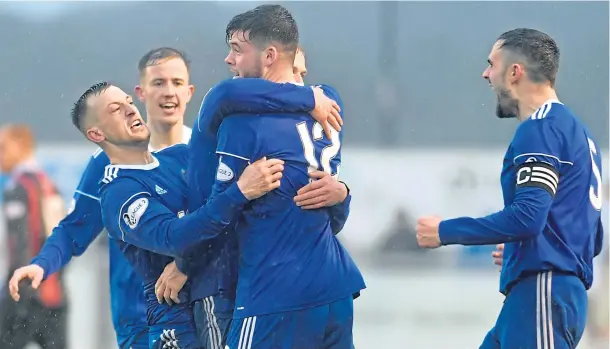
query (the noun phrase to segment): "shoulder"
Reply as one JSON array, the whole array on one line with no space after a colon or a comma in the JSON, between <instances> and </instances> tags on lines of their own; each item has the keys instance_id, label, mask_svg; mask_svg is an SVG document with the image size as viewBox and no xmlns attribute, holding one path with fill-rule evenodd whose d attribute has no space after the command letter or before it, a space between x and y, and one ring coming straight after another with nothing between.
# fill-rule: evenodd
<instances>
[{"instance_id":1,"label":"shoulder","mask_svg":"<svg viewBox=\"0 0 610 349\"><path fill-rule=\"evenodd\" d=\"M528 118L521 122L517 129L515 136L532 136L536 135L540 136L544 134L547 136L551 133L561 132L565 130L567 126L573 123L574 118L571 112L561 103L557 101L551 101L544 104L540 107Z\"/></svg>"},{"instance_id":2,"label":"shoulder","mask_svg":"<svg viewBox=\"0 0 610 349\"><path fill-rule=\"evenodd\" d=\"M93 171L102 172L104 168L110 164L110 160L106 154L102 149L99 149L94 152L90 158L86 168L87 172Z\"/></svg>"},{"instance_id":3,"label":"shoulder","mask_svg":"<svg viewBox=\"0 0 610 349\"><path fill-rule=\"evenodd\" d=\"M322 89L328 97L334 99L338 104L342 105L342 101L340 96L337 90L333 87L329 85L325 84L321 84L319 85L314 85L314 87L318 87Z\"/></svg>"},{"instance_id":4,"label":"shoulder","mask_svg":"<svg viewBox=\"0 0 610 349\"><path fill-rule=\"evenodd\" d=\"M216 154L233 156L245 160L249 160L250 156L255 152L257 148L258 138L260 134L265 132L262 127L257 126L265 119L261 116L254 117L250 116L233 115L226 118L222 123L218 131L217 149Z\"/></svg>"},{"instance_id":5,"label":"shoulder","mask_svg":"<svg viewBox=\"0 0 610 349\"><path fill-rule=\"evenodd\" d=\"M159 150L154 151L151 153L155 154L155 157L160 158L169 157L177 155L184 153L188 150L188 145L183 143L179 143L164 148Z\"/></svg>"},{"instance_id":6,"label":"shoulder","mask_svg":"<svg viewBox=\"0 0 610 349\"><path fill-rule=\"evenodd\" d=\"M100 190L100 199L102 206L108 205L115 206L123 202L130 201L130 198L134 198L141 195L150 196L151 194L148 188L141 182L139 180L128 174L120 175L120 169L116 176L105 176Z\"/></svg>"},{"instance_id":7,"label":"shoulder","mask_svg":"<svg viewBox=\"0 0 610 349\"><path fill-rule=\"evenodd\" d=\"M562 132L568 132L573 130L581 124L577 117L569 108L559 101L549 101L536 110L532 115L521 123L519 129L553 129Z\"/></svg>"}]
</instances>

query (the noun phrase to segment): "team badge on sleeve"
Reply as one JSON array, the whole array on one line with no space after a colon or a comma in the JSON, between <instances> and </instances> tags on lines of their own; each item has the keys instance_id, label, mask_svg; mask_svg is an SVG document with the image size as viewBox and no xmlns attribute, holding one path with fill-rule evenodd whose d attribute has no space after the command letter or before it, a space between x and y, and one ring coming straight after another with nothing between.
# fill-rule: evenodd
<instances>
[{"instance_id":1,"label":"team badge on sleeve","mask_svg":"<svg viewBox=\"0 0 610 349\"><path fill-rule=\"evenodd\" d=\"M149 202L147 198L140 198L132 203L127 209L127 212L123 213L123 218L125 222L129 227L130 229L134 229L138 224L140 219L146 210L148 206Z\"/></svg>"},{"instance_id":2,"label":"team badge on sleeve","mask_svg":"<svg viewBox=\"0 0 610 349\"><path fill-rule=\"evenodd\" d=\"M234 173L232 169L224 163L222 161L222 156L220 156L219 159L219 163L217 173L217 177L216 175L217 180L222 181L228 181L234 178Z\"/></svg>"}]
</instances>

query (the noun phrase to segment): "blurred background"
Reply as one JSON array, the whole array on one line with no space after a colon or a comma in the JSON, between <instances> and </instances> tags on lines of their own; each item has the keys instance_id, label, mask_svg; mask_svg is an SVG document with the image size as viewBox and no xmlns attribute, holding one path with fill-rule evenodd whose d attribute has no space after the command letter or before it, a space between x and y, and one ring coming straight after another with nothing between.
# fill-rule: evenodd
<instances>
[{"instance_id":1,"label":"blurred background","mask_svg":"<svg viewBox=\"0 0 610 349\"><path fill-rule=\"evenodd\" d=\"M384 348L451 349L477 348L495 320L504 298L497 291L499 274L490 257L493 246L444 248L431 251L418 249L414 233L416 216L435 213L444 217L484 215L503 208L499 179L503 155L517 125L516 121L495 118L495 98L481 75L492 44L503 31L526 26L548 32L558 43L562 54L557 84L559 95L589 126L603 150L606 174L609 133L609 10L607 2L283 2L298 21L308 66L307 84L326 83L338 88L345 105L345 136L341 177L354 193L351 216L340 237L360 265L369 287L356 302L355 342L358 349ZM71 124L69 110L82 91L98 80L109 80L130 91L138 80L137 61L151 48L168 45L185 51L192 61L192 81L198 90L189 109L187 125L191 126L204 92L229 74L223 60L228 51L223 30L232 16L256 6L261 2L136 2L0 2L0 32L4 33L0 53L0 124L11 122L27 123L34 131L38 145L38 159L52 176L68 203L90 155L96 150ZM70 349L115 349L109 309L107 248L99 242L66 268L70 302ZM599 308L603 316L594 316L581 349L608 349L608 308ZM608 301L607 257L598 259L598 279L589 296ZM0 232L0 258L8 252ZM6 278L6 267L0 267L0 281Z\"/></svg>"}]
</instances>

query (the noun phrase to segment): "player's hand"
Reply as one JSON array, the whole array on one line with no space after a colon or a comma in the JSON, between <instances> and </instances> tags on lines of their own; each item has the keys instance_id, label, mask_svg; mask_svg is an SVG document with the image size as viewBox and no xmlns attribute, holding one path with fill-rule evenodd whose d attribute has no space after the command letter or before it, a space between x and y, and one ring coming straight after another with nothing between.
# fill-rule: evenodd
<instances>
[{"instance_id":1,"label":"player's hand","mask_svg":"<svg viewBox=\"0 0 610 349\"><path fill-rule=\"evenodd\" d=\"M27 279L31 280L31 287L36 290L40 285L44 276L44 270L39 266L35 264L27 265L16 270L9 281L9 291L12 298L16 302L20 300L19 289L19 283L23 280Z\"/></svg>"},{"instance_id":2,"label":"player's hand","mask_svg":"<svg viewBox=\"0 0 610 349\"><path fill-rule=\"evenodd\" d=\"M341 129L341 125L343 125L343 121L340 114L341 110L337 102L326 96L320 87L312 87L315 101L315 107L310 113L315 120L321 124L328 139L332 140L331 128L335 129L338 133Z\"/></svg>"},{"instance_id":3,"label":"player's hand","mask_svg":"<svg viewBox=\"0 0 610 349\"><path fill-rule=\"evenodd\" d=\"M423 248L435 248L440 247L441 243L439 235L439 226L442 219L437 216L425 216L418 219L416 229L418 245Z\"/></svg>"},{"instance_id":4,"label":"player's hand","mask_svg":"<svg viewBox=\"0 0 610 349\"><path fill-rule=\"evenodd\" d=\"M315 180L300 189L294 199L296 205L304 209L317 209L323 207L328 207L333 206L344 201L348 194L346 186L332 177L331 175L323 171L314 171L308 175Z\"/></svg>"},{"instance_id":5,"label":"player's hand","mask_svg":"<svg viewBox=\"0 0 610 349\"><path fill-rule=\"evenodd\" d=\"M493 260L495 265L502 266L503 264L503 256L504 244L499 244L497 245L496 246L496 250L493 252L492 253Z\"/></svg>"},{"instance_id":6,"label":"player's hand","mask_svg":"<svg viewBox=\"0 0 610 349\"><path fill-rule=\"evenodd\" d=\"M170 263L165 267L163 272L155 284L155 294L160 305L164 301L171 306L173 303L180 304L179 293L188 279L189 278L177 268L175 261Z\"/></svg>"},{"instance_id":7,"label":"player's hand","mask_svg":"<svg viewBox=\"0 0 610 349\"><path fill-rule=\"evenodd\" d=\"M260 197L266 194L266 193L279 187L282 174L284 161L277 159L273 159L267 160L265 156L257 161L247 166L237 182L239 188L243 194L249 201Z\"/></svg>"}]
</instances>

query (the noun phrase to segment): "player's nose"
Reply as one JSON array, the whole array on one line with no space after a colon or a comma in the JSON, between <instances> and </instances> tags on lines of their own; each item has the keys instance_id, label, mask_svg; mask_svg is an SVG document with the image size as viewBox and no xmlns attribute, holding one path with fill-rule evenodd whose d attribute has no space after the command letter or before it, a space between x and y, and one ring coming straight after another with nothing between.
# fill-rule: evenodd
<instances>
[{"instance_id":1,"label":"player's nose","mask_svg":"<svg viewBox=\"0 0 610 349\"><path fill-rule=\"evenodd\" d=\"M486 68L482 73L482 77L485 79L489 82L489 68Z\"/></svg>"}]
</instances>

